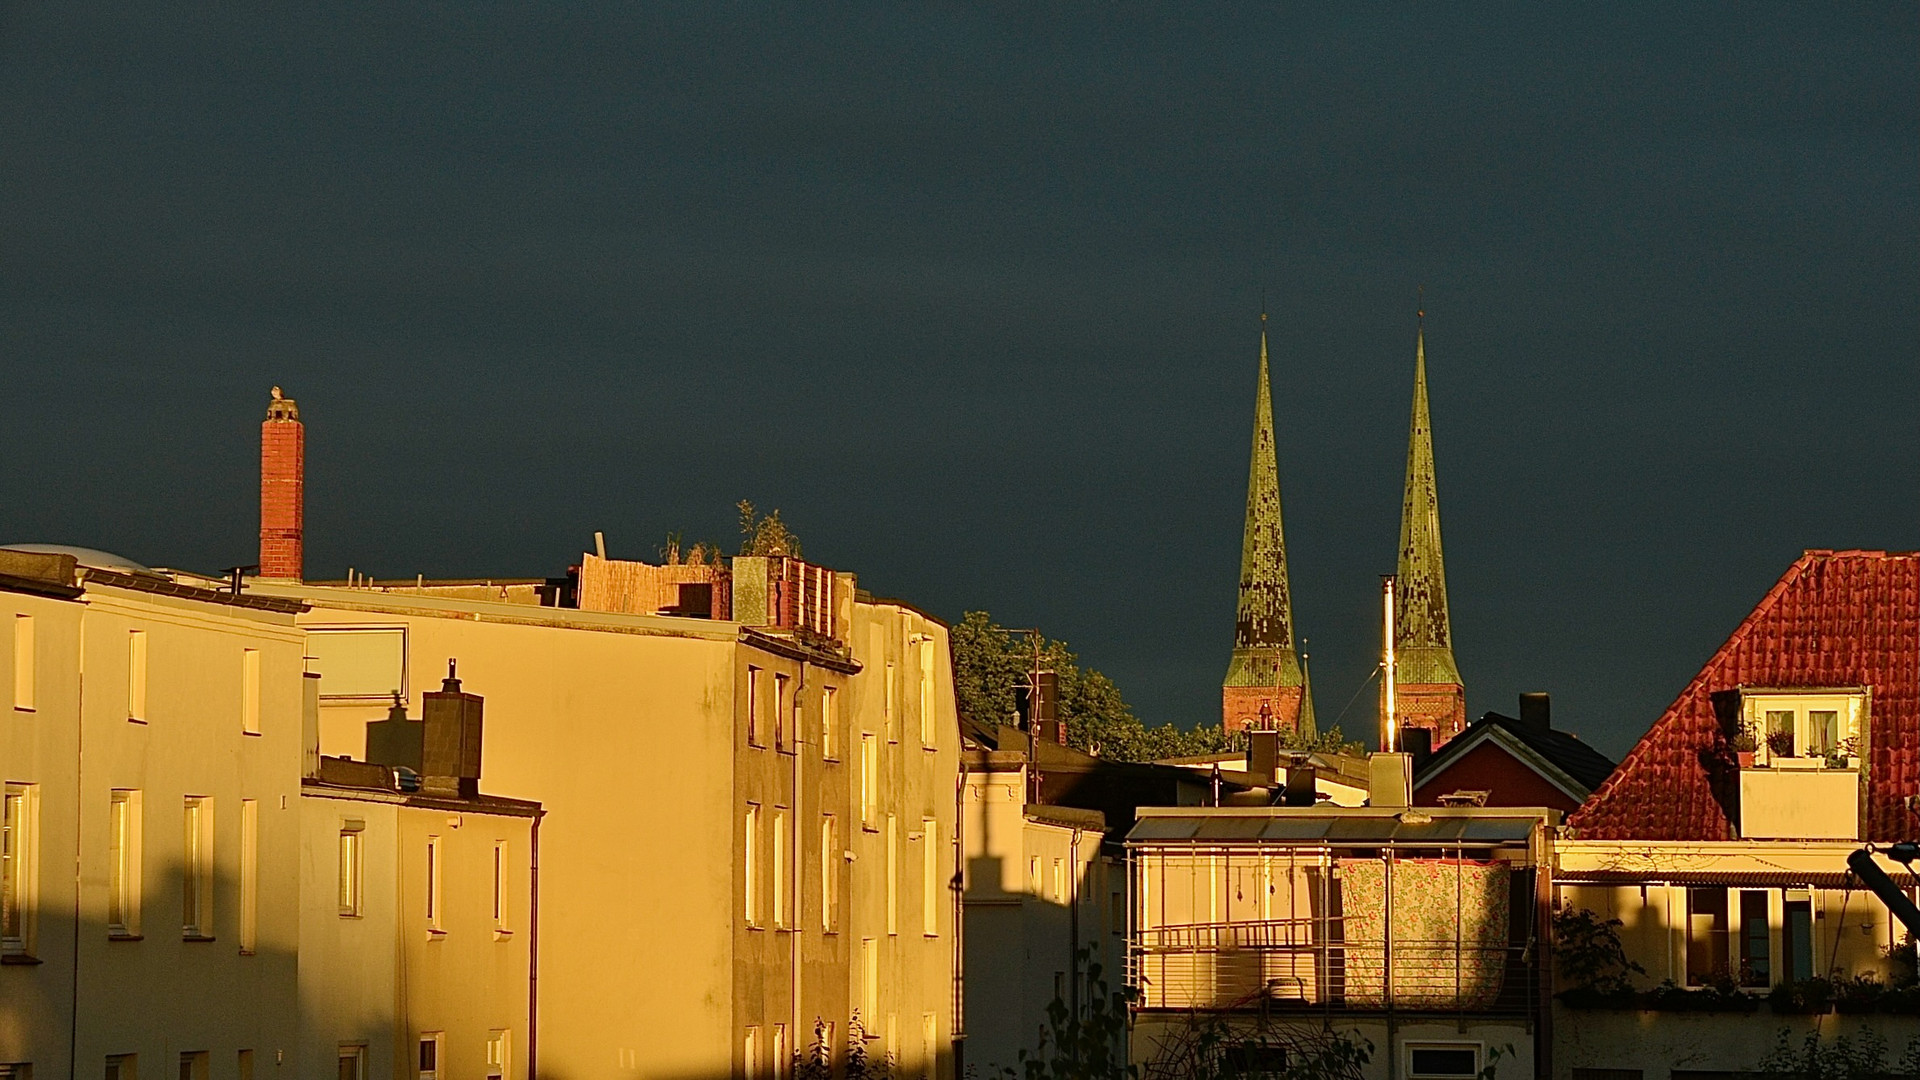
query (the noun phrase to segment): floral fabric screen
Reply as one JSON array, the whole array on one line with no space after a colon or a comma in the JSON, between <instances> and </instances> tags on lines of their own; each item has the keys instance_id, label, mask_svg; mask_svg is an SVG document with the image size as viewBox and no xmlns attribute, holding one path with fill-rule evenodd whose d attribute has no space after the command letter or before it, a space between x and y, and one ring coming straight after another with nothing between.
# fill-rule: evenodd
<instances>
[{"instance_id":1,"label":"floral fabric screen","mask_svg":"<svg viewBox=\"0 0 1920 1080\"><path fill-rule=\"evenodd\" d=\"M1505 863L1442 859L1397 860L1390 865L1378 858L1339 861L1344 919L1345 1000L1349 1007L1381 1007L1389 1002L1388 948L1391 944L1391 1004L1405 1008L1468 1009L1489 1007L1500 994L1508 941L1510 897L1509 869ZM1391 898L1386 893L1390 873Z\"/></svg>"}]
</instances>

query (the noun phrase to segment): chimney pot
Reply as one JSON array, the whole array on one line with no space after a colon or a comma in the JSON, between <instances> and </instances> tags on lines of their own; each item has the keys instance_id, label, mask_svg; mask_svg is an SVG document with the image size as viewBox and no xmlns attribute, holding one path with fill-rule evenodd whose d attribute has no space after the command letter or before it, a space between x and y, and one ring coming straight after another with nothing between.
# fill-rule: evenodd
<instances>
[{"instance_id":1,"label":"chimney pot","mask_svg":"<svg viewBox=\"0 0 1920 1080\"><path fill-rule=\"evenodd\" d=\"M1551 729L1550 716L1550 694L1543 692L1519 693L1519 707L1521 724L1532 730L1546 731Z\"/></svg>"}]
</instances>

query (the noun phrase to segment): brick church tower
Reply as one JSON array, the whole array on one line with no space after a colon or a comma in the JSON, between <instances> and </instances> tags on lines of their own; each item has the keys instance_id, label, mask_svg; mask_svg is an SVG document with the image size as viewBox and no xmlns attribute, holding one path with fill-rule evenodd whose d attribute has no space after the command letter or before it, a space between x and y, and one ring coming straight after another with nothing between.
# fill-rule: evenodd
<instances>
[{"instance_id":1,"label":"brick church tower","mask_svg":"<svg viewBox=\"0 0 1920 1080\"><path fill-rule=\"evenodd\" d=\"M1415 376L1403 512L1399 542L1394 636L1397 658L1396 711L1400 728L1421 727L1432 729L1435 749L1461 731L1467 722L1464 688L1452 653L1424 356L1424 327L1417 331Z\"/></svg>"},{"instance_id":2,"label":"brick church tower","mask_svg":"<svg viewBox=\"0 0 1920 1080\"><path fill-rule=\"evenodd\" d=\"M304 550L304 429L295 400L284 397L278 386L271 389L271 402L261 429L261 480L259 576L265 579L299 581L303 578Z\"/></svg>"},{"instance_id":3,"label":"brick church tower","mask_svg":"<svg viewBox=\"0 0 1920 1080\"><path fill-rule=\"evenodd\" d=\"M1223 685L1223 723L1229 731L1250 727L1312 732L1313 718L1310 691L1295 641L1283 533L1265 323L1263 312L1257 387L1256 412L1239 582L1235 642L1230 666Z\"/></svg>"}]
</instances>

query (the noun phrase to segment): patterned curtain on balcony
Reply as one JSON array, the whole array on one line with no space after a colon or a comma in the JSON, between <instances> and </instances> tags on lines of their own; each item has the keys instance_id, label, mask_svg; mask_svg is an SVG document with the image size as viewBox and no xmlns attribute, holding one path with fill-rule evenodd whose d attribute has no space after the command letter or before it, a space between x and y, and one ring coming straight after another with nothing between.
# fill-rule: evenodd
<instances>
[{"instance_id":1,"label":"patterned curtain on balcony","mask_svg":"<svg viewBox=\"0 0 1920 1080\"><path fill-rule=\"evenodd\" d=\"M1397 859L1390 868L1380 859L1340 860L1345 938L1345 1001L1350 1008L1379 1008L1391 1001L1396 1008L1483 1009L1493 1005L1501 990L1508 941L1510 896L1509 871L1505 863L1444 859ZM1391 897L1386 886L1390 872Z\"/></svg>"}]
</instances>

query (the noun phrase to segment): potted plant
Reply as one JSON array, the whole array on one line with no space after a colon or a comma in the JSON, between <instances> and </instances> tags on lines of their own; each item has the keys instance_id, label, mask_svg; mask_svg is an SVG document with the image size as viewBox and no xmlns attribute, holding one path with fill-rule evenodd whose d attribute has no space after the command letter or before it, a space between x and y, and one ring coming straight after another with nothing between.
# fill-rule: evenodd
<instances>
[{"instance_id":1,"label":"potted plant","mask_svg":"<svg viewBox=\"0 0 1920 1080\"><path fill-rule=\"evenodd\" d=\"M1758 747L1758 742L1750 726L1743 728L1729 739L1729 747L1735 753L1740 767L1744 769L1753 767L1755 755Z\"/></svg>"},{"instance_id":2,"label":"potted plant","mask_svg":"<svg viewBox=\"0 0 1920 1080\"><path fill-rule=\"evenodd\" d=\"M1791 731L1772 731L1766 737L1770 758L1792 758L1794 751L1794 737Z\"/></svg>"}]
</instances>

